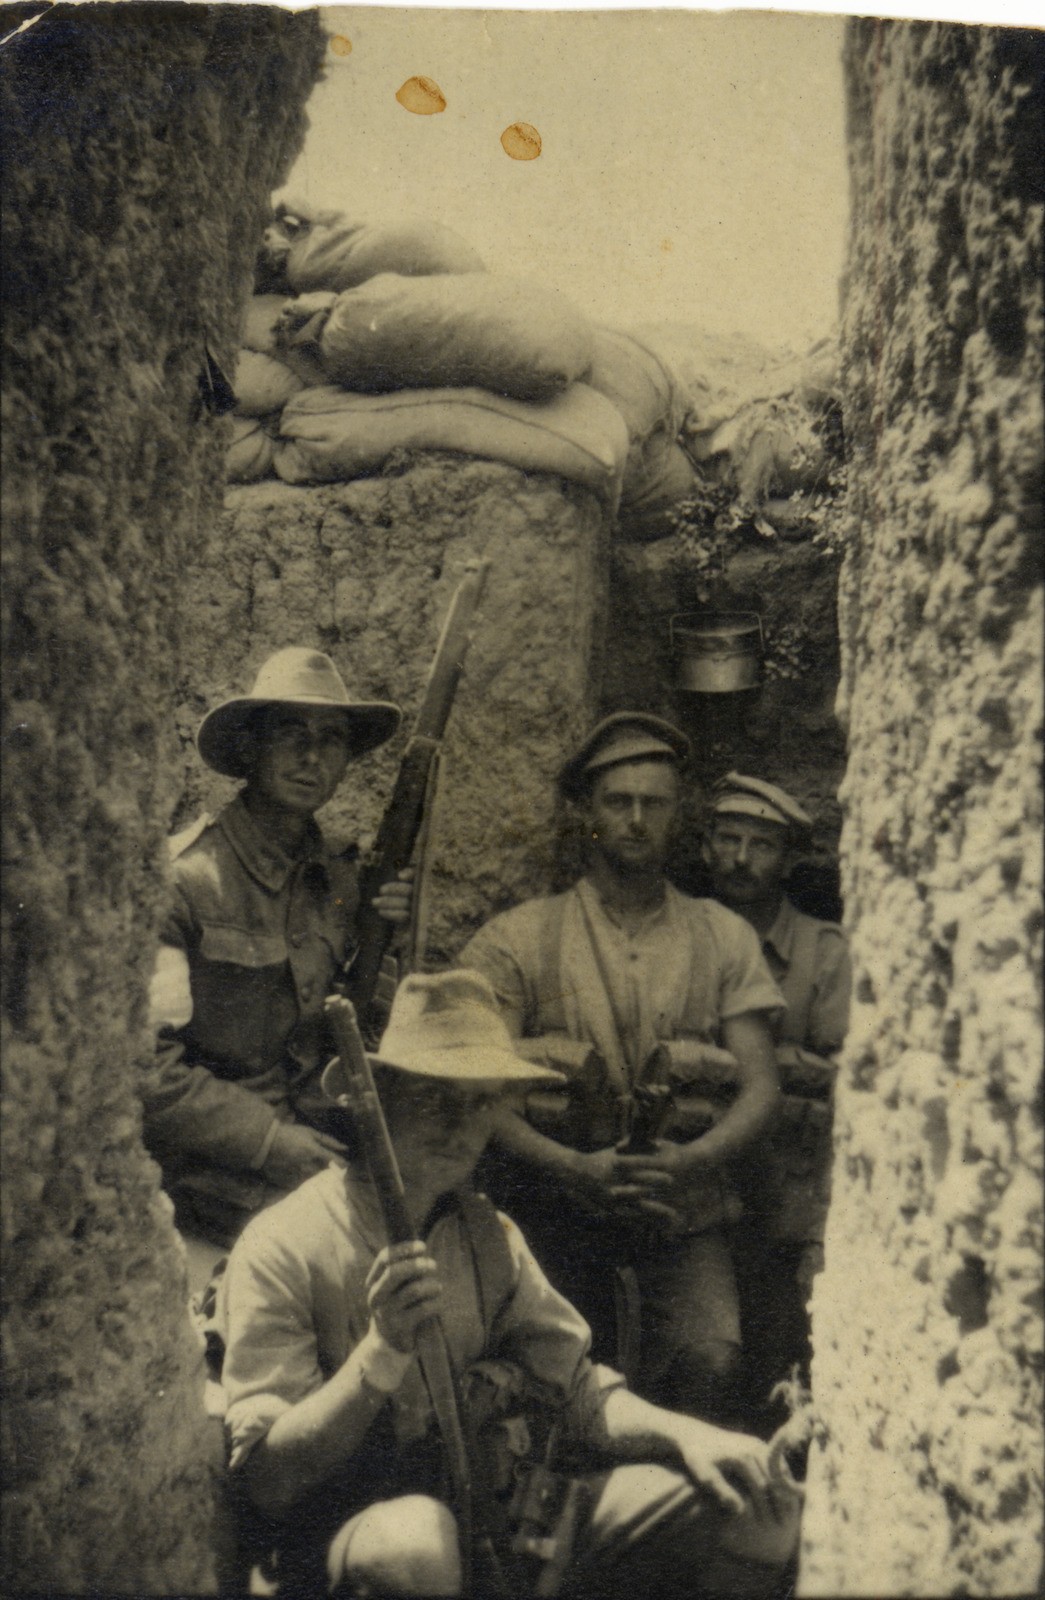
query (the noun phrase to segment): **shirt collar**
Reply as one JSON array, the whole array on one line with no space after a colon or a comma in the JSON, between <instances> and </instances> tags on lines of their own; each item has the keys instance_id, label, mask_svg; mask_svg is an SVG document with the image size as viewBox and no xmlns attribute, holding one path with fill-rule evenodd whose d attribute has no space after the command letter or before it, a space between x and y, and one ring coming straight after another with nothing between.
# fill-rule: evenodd
<instances>
[{"instance_id":1,"label":"shirt collar","mask_svg":"<svg viewBox=\"0 0 1045 1600\"><path fill-rule=\"evenodd\" d=\"M296 867L303 862L315 862L326 868L327 856L321 832L316 824L310 819L300 856L290 858L277 842L262 833L243 802L242 796L237 796L220 814L219 823L234 852L246 871L264 887L273 892L281 890Z\"/></svg>"},{"instance_id":2,"label":"shirt collar","mask_svg":"<svg viewBox=\"0 0 1045 1600\"><path fill-rule=\"evenodd\" d=\"M792 957L796 923L796 909L788 897L784 895L777 915L772 925L762 938L763 949L769 946L785 966L789 965Z\"/></svg>"},{"instance_id":3,"label":"shirt collar","mask_svg":"<svg viewBox=\"0 0 1045 1600\"><path fill-rule=\"evenodd\" d=\"M615 927L619 929L623 927L618 913L606 905L591 879L586 876L579 880L576 886L578 892L585 900L589 907L597 908L600 914ZM659 904L644 914L642 924L643 929L653 926L668 916L672 906L673 886L665 878L663 897Z\"/></svg>"}]
</instances>

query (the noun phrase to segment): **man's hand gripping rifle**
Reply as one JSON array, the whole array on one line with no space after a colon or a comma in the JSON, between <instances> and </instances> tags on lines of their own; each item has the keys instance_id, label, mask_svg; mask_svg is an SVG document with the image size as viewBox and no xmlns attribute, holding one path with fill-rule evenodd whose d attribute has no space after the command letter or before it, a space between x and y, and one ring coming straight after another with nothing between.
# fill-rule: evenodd
<instances>
[{"instance_id":1,"label":"man's hand gripping rifle","mask_svg":"<svg viewBox=\"0 0 1045 1600\"><path fill-rule=\"evenodd\" d=\"M326 1011L339 1055L324 1072L324 1089L334 1099L346 1104L352 1113L379 1203L389 1245L415 1240L418 1231L407 1207L403 1183L352 1004L342 996L332 995L326 1000ZM442 1322L436 1313L417 1330L417 1352L445 1449L452 1502L457 1521L465 1592L470 1589L473 1536L473 1497L469 1457L460 1417L457 1387Z\"/></svg>"},{"instance_id":2,"label":"man's hand gripping rifle","mask_svg":"<svg viewBox=\"0 0 1045 1600\"><path fill-rule=\"evenodd\" d=\"M453 702L490 564L487 560L473 560L466 565L465 574L454 595L437 646L418 719L403 756L389 803L384 812L372 850L367 855L360 875L360 907L357 917L358 945L337 987L352 1003L366 1035L373 1037L380 1027L374 1013L374 1000L382 965L395 929L371 903L379 890L409 864L422 826L431 778Z\"/></svg>"}]
</instances>

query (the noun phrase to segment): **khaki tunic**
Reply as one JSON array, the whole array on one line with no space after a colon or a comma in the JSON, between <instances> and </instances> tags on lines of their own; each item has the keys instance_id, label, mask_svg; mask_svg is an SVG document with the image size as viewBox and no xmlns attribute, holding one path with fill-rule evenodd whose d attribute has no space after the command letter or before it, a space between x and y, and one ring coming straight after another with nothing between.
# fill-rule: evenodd
<instances>
[{"instance_id":1,"label":"khaki tunic","mask_svg":"<svg viewBox=\"0 0 1045 1600\"><path fill-rule=\"evenodd\" d=\"M173 884L151 996L159 1043L154 1064L143 1074L144 1130L149 1149L169 1170L200 1162L239 1172L260 1167L278 1121L298 1119L321 1126L326 1102L317 1082L323 1065L333 1052L322 1007L333 979L351 948L358 895L353 855L333 856L313 823L299 857L292 859L259 830L239 797L215 817L208 817L171 841Z\"/></svg>"}]
</instances>

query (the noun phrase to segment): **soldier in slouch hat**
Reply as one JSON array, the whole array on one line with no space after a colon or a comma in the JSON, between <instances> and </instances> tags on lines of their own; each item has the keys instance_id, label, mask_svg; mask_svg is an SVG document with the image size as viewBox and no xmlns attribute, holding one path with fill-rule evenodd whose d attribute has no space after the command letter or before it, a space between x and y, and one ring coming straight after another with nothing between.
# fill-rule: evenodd
<instances>
[{"instance_id":1,"label":"soldier in slouch hat","mask_svg":"<svg viewBox=\"0 0 1045 1600\"><path fill-rule=\"evenodd\" d=\"M528 1549L514 1537L512 1491L524 1482L529 1456L522 1422L554 1425L560 1451L588 1490L568 1547L555 1552L563 1592L579 1595L771 1595L797 1540L797 1498L771 1471L771 1449L762 1441L651 1405L628 1392L617 1372L591 1363L589 1330L576 1310L549 1284L514 1223L469 1186L473 1170L499 1114L522 1090L559 1081L556 1072L519 1058L486 980L466 970L404 979L372 1064L416 1239L388 1246L382 1211L365 1163L351 1157L344 1171L330 1167L250 1222L231 1254L220 1292L219 1317L227 1346L222 1377L232 1476L266 1520L283 1593L458 1595L466 1568L434 1427L433 1401L418 1359L418 1332L434 1314L441 1317L450 1359L469 1398L493 1388L507 1397L503 1420L524 1436L503 1490L490 1470L473 1397L461 1409L472 1439L476 1526L508 1586L494 1591L480 1562L474 1592L526 1593ZM527 1400L524 1416L512 1413L511 1396Z\"/></svg>"},{"instance_id":2,"label":"soldier in slouch hat","mask_svg":"<svg viewBox=\"0 0 1045 1600\"><path fill-rule=\"evenodd\" d=\"M322 1003L352 944L357 897L355 853L331 851L314 817L339 786L350 763L391 738L401 719L396 705L352 699L331 658L316 649L291 647L265 660L249 693L223 702L206 716L197 735L198 754L211 769L244 782L237 796L215 816L205 816L171 841L171 889L150 996L158 1042L156 1058L142 1076L145 1140L175 1201L177 1222L191 1234L229 1245L248 1215L343 1154L339 1125L320 1089L319 1074L332 1049ZM409 872L381 892L380 909L393 923L407 922L411 895Z\"/></svg>"}]
</instances>

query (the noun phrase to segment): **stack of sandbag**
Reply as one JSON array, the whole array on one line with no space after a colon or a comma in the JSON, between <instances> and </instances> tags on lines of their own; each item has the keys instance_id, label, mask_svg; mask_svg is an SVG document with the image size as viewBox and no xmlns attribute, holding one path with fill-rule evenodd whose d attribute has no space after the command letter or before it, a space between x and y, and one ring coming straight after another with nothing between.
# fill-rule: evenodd
<instances>
[{"instance_id":1,"label":"stack of sandbag","mask_svg":"<svg viewBox=\"0 0 1045 1600\"><path fill-rule=\"evenodd\" d=\"M283 280L291 293L255 295L246 319L243 356L236 378L238 435L230 455L230 476L241 482L272 473L293 484L336 481L374 473L398 449L450 450L508 462L529 471L553 473L583 484L616 505L628 449L628 431L614 403L580 381L593 365L594 331L565 297L533 280L487 274L471 248L440 225L399 224L383 230L325 216L309 225L287 217L265 237L264 282L269 287Z\"/></svg>"},{"instance_id":2,"label":"stack of sandbag","mask_svg":"<svg viewBox=\"0 0 1045 1600\"><path fill-rule=\"evenodd\" d=\"M328 383L328 375L303 342L297 345L283 336L280 317L289 298L319 288L336 291L361 282L378 272L393 271L404 276L459 272L483 272L483 263L475 251L455 233L437 223L403 220L385 225L349 222L339 213L281 201L264 236L256 266L255 293L247 307L241 332L241 349L234 382L237 403L232 420L233 436L226 462L228 480L237 484L274 476L283 407L299 391Z\"/></svg>"}]
</instances>

